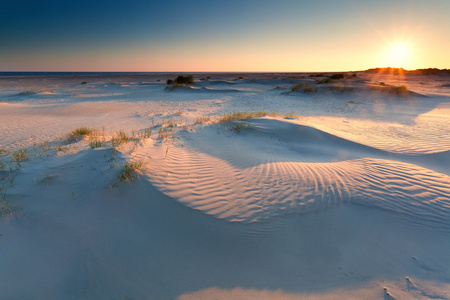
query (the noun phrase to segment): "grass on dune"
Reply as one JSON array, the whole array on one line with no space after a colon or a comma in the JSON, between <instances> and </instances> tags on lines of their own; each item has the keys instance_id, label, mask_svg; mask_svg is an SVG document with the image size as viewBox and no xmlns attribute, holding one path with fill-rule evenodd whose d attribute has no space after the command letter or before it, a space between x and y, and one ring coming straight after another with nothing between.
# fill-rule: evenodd
<instances>
[{"instance_id":1,"label":"grass on dune","mask_svg":"<svg viewBox=\"0 0 450 300\"><path fill-rule=\"evenodd\" d=\"M388 85L383 82L380 82L379 85L374 85L369 88L372 90L386 92L390 94L401 95L406 95L410 94L410 91L406 85L394 86Z\"/></svg>"},{"instance_id":2,"label":"grass on dune","mask_svg":"<svg viewBox=\"0 0 450 300\"><path fill-rule=\"evenodd\" d=\"M19 149L17 150L11 154L11 156L12 160L18 163L26 161L30 160L29 159L29 155L26 150L27 149Z\"/></svg>"},{"instance_id":3,"label":"grass on dune","mask_svg":"<svg viewBox=\"0 0 450 300\"><path fill-rule=\"evenodd\" d=\"M255 118L269 116L278 116L278 113L274 112L270 113L266 111L258 111L252 112L247 111L243 112L234 112L228 113L220 117L218 121L220 123L228 123L233 121L240 120Z\"/></svg>"},{"instance_id":4,"label":"grass on dune","mask_svg":"<svg viewBox=\"0 0 450 300\"><path fill-rule=\"evenodd\" d=\"M136 162L131 161L133 162L125 162L122 168L119 169L116 181L114 182L112 186L114 187L121 183L122 182L129 182L133 181L134 177L138 176L138 172L142 167L144 162L140 161L134 161Z\"/></svg>"},{"instance_id":5,"label":"grass on dune","mask_svg":"<svg viewBox=\"0 0 450 300\"><path fill-rule=\"evenodd\" d=\"M93 128L83 127L79 127L74 129L68 134L67 133L66 139L68 143L73 143L77 141L82 136L86 136L92 134L94 130Z\"/></svg>"},{"instance_id":6,"label":"grass on dune","mask_svg":"<svg viewBox=\"0 0 450 300\"><path fill-rule=\"evenodd\" d=\"M249 111L240 112L236 112L228 113L218 118L218 123L227 123L232 122L238 120L242 120L255 118L266 117L266 116L273 117L281 117L286 119L289 118L294 118L298 117L293 112L283 115L279 113L274 111L270 112L266 111L262 110L264 111L247 112Z\"/></svg>"}]
</instances>

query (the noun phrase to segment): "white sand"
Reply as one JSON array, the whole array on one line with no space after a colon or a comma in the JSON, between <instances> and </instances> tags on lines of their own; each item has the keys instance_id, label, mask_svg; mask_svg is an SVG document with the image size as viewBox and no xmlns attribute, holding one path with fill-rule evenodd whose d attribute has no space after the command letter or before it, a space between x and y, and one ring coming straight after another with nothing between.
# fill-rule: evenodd
<instances>
[{"instance_id":1,"label":"white sand","mask_svg":"<svg viewBox=\"0 0 450 300\"><path fill-rule=\"evenodd\" d=\"M321 84L318 93L288 92L291 85L311 78L293 78L288 74L214 74L212 80L199 82L191 89L164 91L166 76L56 77L0 77L0 148L10 152L1 156L2 196L17 205L12 215L5 214L0 217L0 298L11 299L363 299L450 299L450 103L449 76L370 77L366 74L337 83L342 86L352 86L354 91L331 91ZM118 129L127 132L152 128L152 137L123 145L114 152L110 145L90 150L88 136L68 146L70 151L57 151L56 146L67 133L79 126L104 128L102 135L107 141ZM212 123L194 124L197 117L222 115L227 112L258 110L277 111L282 114L293 112L300 118L265 117L223 124ZM110 188L116 180L118 170L127 161L143 161L139 179ZM399 96L367 89L370 83L380 81L390 84L406 84L415 94ZM20 147L26 149L31 157L16 170L9 156ZM174 137L167 140L157 139L158 131L168 119L175 121ZM247 126L238 133L231 130L232 126L241 123ZM56 148L46 151L45 140ZM243 75L245 80L232 80Z\"/></svg>"}]
</instances>

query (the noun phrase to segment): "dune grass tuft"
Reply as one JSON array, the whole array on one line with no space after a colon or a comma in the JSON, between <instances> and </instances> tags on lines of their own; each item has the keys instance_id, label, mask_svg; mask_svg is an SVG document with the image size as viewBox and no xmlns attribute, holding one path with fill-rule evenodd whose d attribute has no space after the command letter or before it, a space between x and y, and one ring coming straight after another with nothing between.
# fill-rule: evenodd
<instances>
[{"instance_id":1,"label":"dune grass tuft","mask_svg":"<svg viewBox=\"0 0 450 300\"><path fill-rule=\"evenodd\" d=\"M399 96L403 95L407 95L410 94L410 91L407 86L403 85L398 86L394 86L388 85L382 82L380 82L379 85L374 85L369 88L372 90L374 90L384 92L391 94L394 94Z\"/></svg>"},{"instance_id":2,"label":"dune grass tuft","mask_svg":"<svg viewBox=\"0 0 450 300\"><path fill-rule=\"evenodd\" d=\"M66 139L68 143L73 143L77 141L81 136L86 136L92 134L93 130L92 128L84 127L79 127L74 129L67 135Z\"/></svg>"},{"instance_id":3,"label":"dune grass tuft","mask_svg":"<svg viewBox=\"0 0 450 300\"><path fill-rule=\"evenodd\" d=\"M111 143L112 147L117 147L121 145L121 144L128 143L131 139L131 137L121 130L115 135L111 138Z\"/></svg>"},{"instance_id":4,"label":"dune grass tuft","mask_svg":"<svg viewBox=\"0 0 450 300\"><path fill-rule=\"evenodd\" d=\"M241 120L255 118L269 116L278 116L279 114L275 112L270 113L266 111L261 111L251 112L245 111L247 112L236 112L228 113L219 118L218 122L221 123L226 123L238 120Z\"/></svg>"},{"instance_id":5,"label":"dune grass tuft","mask_svg":"<svg viewBox=\"0 0 450 300\"><path fill-rule=\"evenodd\" d=\"M116 186L120 183L126 181L124 182L129 182L133 181L134 177L138 175L138 171L142 168L143 162L141 161L138 161L134 162L125 162L122 168L118 170L118 173L116 181L114 182L112 186Z\"/></svg>"},{"instance_id":6,"label":"dune grass tuft","mask_svg":"<svg viewBox=\"0 0 450 300\"><path fill-rule=\"evenodd\" d=\"M26 161L30 160L29 159L29 155L26 150L27 149L19 149L17 150L11 154L11 159L16 162L18 163Z\"/></svg>"},{"instance_id":7,"label":"dune grass tuft","mask_svg":"<svg viewBox=\"0 0 450 300\"><path fill-rule=\"evenodd\" d=\"M311 84L307 82L304 82L296 84L291 87L291 91L294 92L302 91L305 93L309 93L316 92L317 94L318 89L315 87L309 85Z\"/></svg>"},{"instance_id":8,"label":"dune grass tuft","mask_svg":"<svg viewBox=\"0 0 450 300\"><path fill-rule=\"evenodd\" d=\"M207 123L211 121L211 116L204 116L200 117L196 117L194 121L194 124L202 124Z\"/></svg>"}]
</instances>

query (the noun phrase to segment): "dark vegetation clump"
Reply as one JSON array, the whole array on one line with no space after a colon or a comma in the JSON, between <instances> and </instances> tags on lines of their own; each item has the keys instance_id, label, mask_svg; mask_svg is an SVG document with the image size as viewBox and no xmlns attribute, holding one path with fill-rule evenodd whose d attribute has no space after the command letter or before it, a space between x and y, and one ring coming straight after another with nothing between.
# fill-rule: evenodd
<instances>
[{"instance_id":1,"label":"dark vegetation clump","mask_svg":"<svg viewBox=\"0 0 450 300\"><path fill-rule=\"evenodd\" d=\"M88 84L88 82L84 81L82 82L80 83L82 84Z\"/></svg>"},{"instance_id":2,"label":"dark vegetation clump","mask_svg":"<svg viewBox=\"0 0 450 300\"><path fill-rule=\"evenodd\" d=\"M336 80L340 80L346 78L356 78L357 76L356 74L348 75L341 73L336 73L338 74L334 74L322 79L321 79L317 81L317 84L326 84L331 83Z\"/></svg>"},{"instance_id":3,"label":"dark vegetation clump","mask_svg":"<svg viewBox=\"0 0 450 300\"><path fill-rule=\"evenodd\" d=\"M167 85L164 90L171 91L178 89L188 89L192 88L188 85L192 85L195 84L193 75L189 75L185 76L180 75L173 79L167 79Z\"/></svg>"},{"instance_id":4,"label":"dark vegetation clump","mask_svg":"<svg viewBox=\"0 0 450 300\"><path fill-rule=\"evenodd\" d=\"M330 76L329 75L329 79L336 80L342 79L344 78L344 74L340 73L338 74L334 74Z\"/></svg>"},{"instance_id":5,"label":"dark vegetation clump","mask_svg":"<svg viewBox=\"0 0 450 300\"><path fill-rule=\"evenodd\" d=\"M193 75L181 76L180 74L175 80L176 83L179 84L194 84L194 79Z\"/></svg>"},{"instance_id":6,"label":"dark vegetation clump","mask_svg":"<svg viewBox=\"0 0 450 300\"><path fill-rule=\"evenodd\" d=\"M326 75L323 73L319 73L317 74L312 74L308 76L310 77L323 77Z\"/></svg>"},{"instance_id":7,"label":"dark vegetation clump","mask_svg":"<svg viewBox=\"0 0 450 300\"><path fill-rule=\"evenodd\" d=\"M167 85L178 84L178 85L185 84L194 84L194 79L193 75L189 75L185 76L180 75L173 79L167 79Z\"/></svg>"}]
</instances>

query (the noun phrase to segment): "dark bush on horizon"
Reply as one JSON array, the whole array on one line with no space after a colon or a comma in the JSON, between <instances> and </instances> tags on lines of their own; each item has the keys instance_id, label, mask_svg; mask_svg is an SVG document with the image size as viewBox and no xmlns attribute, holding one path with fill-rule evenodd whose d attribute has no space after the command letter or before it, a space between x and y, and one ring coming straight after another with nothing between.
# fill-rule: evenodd
<instances>
[{"instance_id":1,"label":"dark bush on horizon","mask_svg":"<svg viewBox=\"0 0 450 300\"><path fill-rule=\"evenodd\" d=\"M180 74L175 80L176 83L179 84L194 84L194 79L193 75L181 76Z\"/></svg>"},{"instance_id":2,"label":"dark bush on horizon","mask_svg":"<svg viewBox=\"0 0 450 300\"><path fill-rule=\"evenodd\" d=\"M342 79L344 78L344 74L340 73L338 74L334 74L330 76L329 75L329 79L335 80Z\"/></svg>"},{"instance_id":3,"label":"dark bush on horizon","mask_svg":"<svg viewBox=\"0 0 450 300\"><path fill-rule=\"evenodd\" d=\"M179 75L174 80L170 79L167 79L167 85L178 84L194 84L194 79L193 75L189 75L185 76Z\"/></svg>"}]
</instances>

